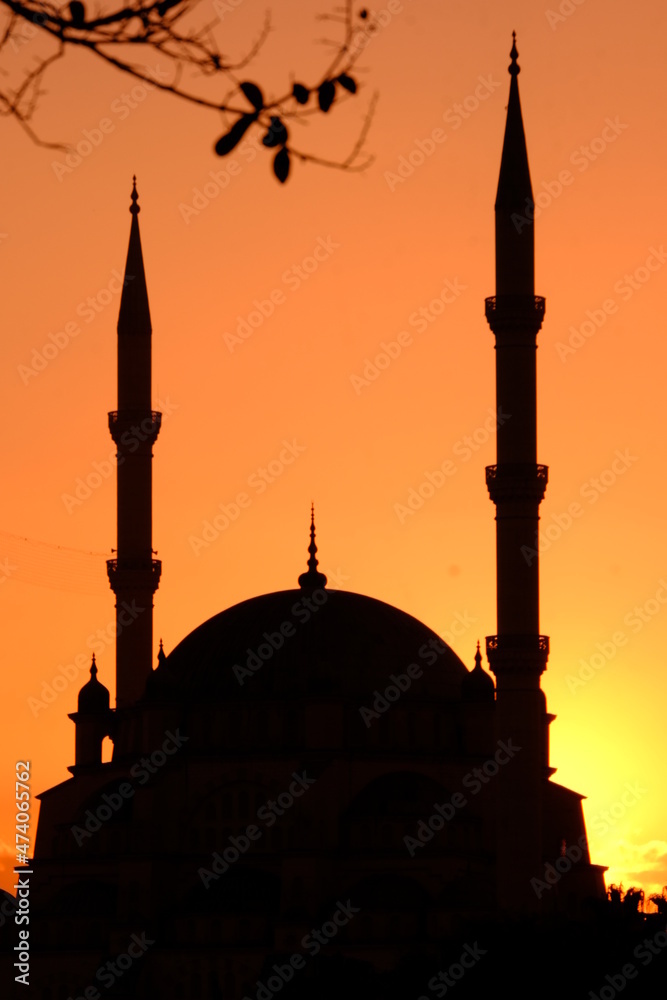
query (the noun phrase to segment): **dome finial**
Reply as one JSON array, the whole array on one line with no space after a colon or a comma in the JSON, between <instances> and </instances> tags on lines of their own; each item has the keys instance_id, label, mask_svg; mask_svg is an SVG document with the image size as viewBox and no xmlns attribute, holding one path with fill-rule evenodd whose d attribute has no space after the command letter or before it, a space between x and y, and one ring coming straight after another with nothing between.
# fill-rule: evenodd
<instances>
[{"instance_id":1,"label":"dome finial","mask_svg":"<svg viewBox=\"0 0 667 1000\"><path fill-rule=\"evenodd\" d=\"M90 670L91 677L96 677L98 670L96 665L96 661L95 652L92 655L92 660Z\"/></svg>"},{"instance_id":2,"label":"dome finial","mask_svg":"<svg viewBox=\"0 0 667 1000\"><path fill-rule=\"evenodd\" d=\"M482 658L480 650L480 643L477 639L477 645L475 657L475 662L476 668L481 669Z\"/></svg>"},{"instance_id":3,"label":"dome finial","mask_svg":"<svg viewBox=\"0 0 667 1000\"><path fill-rule=\"evenodd\" d=\"M308 549L309 554L308 567L308 571L300 575L298 579L299 586L303 589L308 589L325 588L328 578L317 570L318 562L316 557L317 549L315 541L314 503L311 502L311 510L310 543Z\"/></svg>"},{"instance_id":4,"label":"dome finial","mask_svg":"<svg viewBox=\"0 0 667 1000\"><path fill-rule=\"evenodd\" d=\"M138 194L136 188L136 175L133 175L133 188L131 194L132 205L129 210L131 214L136 215L141 211L140 207L138 204Z\"/></svg>"},{"instance_id":5,"label":"dome finial","mask_svg":"<svg viewBox=\"0 0 667 1000\"><path fill-rule=\"evenodd\" d=\"M517 76L520 72L520 68L517 62L518 55L518 51L516 47L516 32L512 31L513 42L510 54L512 61L508 69L511 76Z\"/></svg>"}]
</instances>

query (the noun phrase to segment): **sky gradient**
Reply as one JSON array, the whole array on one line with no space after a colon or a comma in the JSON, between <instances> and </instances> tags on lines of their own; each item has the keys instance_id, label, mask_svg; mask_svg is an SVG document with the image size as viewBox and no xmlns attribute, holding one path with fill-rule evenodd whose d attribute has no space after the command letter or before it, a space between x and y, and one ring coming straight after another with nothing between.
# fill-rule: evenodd
<instances>
[{"instance_id":1,"label":"sky gradient","mask_svg":"<svg viewBox=\"0 0 667 1000\"><path fill-rule=\"evenodd\" d=\"M608 880L658 891L667 881L667 823L664 647L667 633L667 545L663 330L667 268L664 7L650 3L633 10L619 0L583 0L542 7L526 0L406 0L394 5L358 63L359 94L303 129L302 147L342 159L353 145L375 90L380 95L366 147L375 161L359 175L296 162L284 188L274 180L266 153L251 141L223 160L212 152L225 124L215 115L143 87L78 53L53 69L35 123L43 139L94 143L78 164L31 142L16 124L3 118L4 169L0 245L4 272L2 396L3 513L0 534L0 602L5 665L0 682L2 775L10 792L16 760L31 759L34 794L66 778L75 753L71 713L95 648L102 682L114 690L114 604L103 562L115 544L115 471L106 413L116 407L116 321L128 238L131 177L137 175L142 240L152 316L154 405L164 413L154 458L154 542L163 566L153 619L167 651L205 619L247 597L293 587L306 566L310 502L315 500L320 564L332 586L371 595L411 613L439 633L471 668L477 639L496 632L494 510L485 487L484 466L495 462L494 350L483 302L494 290L494 204L508 92L511 31L517 29L522 107L536 202L536 293L546 296L546 316L538 338L538 460L551 469L541 516L541 630L552 638L543 685L551 713L551 760L556 780L583 793L592 861L609 866ZM327 3L286 0L272 11L273 31L248 77L282 93L294 78L313 80L328 57L318 38L335 36L335 26L315 20ZM224 13L220 29L224 53L239 56L260 28L265 6L248 0ZM3 886L11 886L13 815L5 808L0 829Z\"/></svg>"}]
</instances>

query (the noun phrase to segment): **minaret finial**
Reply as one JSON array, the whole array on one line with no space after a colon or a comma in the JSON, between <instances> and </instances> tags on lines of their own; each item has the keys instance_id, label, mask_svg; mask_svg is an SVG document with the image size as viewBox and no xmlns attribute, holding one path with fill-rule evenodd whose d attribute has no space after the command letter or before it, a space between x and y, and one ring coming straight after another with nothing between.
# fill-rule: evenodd
<instances>
[{"instance_id":1,"label":"minaret finial","mask_svg":"<svg viewBox=\"0 0 667 1000\"><path fill-rule=\"evenodd\" d=\"M510 54L512 61L508 69L509 74L516 77L520 72L520 68L517 62L518 55L518 51L516 47L516 32L512 31L513 42Z\"/></svg>"},{"instance_id":2,"label":"minaret finial","mask_svg":"<svg viewBox=\"0 0 667 1000\"><path fill-rule=\"evenodd\" d=\"M475 665L477 669L481 669L482 660L482 656L480 650L480 643L477 639L477 647L475 657Z\"/></svg>"},{"instance_id":3,"label":"minaret finial","mask_svg":"<svg viewBox=\"0 0 667 1000\"><path fill-rule=\"evenodd\" d=\"M137 215L141 210L138 204L138 194L136 188L136 175L133 175L133 188L131 194L132 204L129 210L132 215Z\"/></svg>"},{"instance_id":4,"label":"minaret finial","mask_svg":"<svg viewBox=\"0 0 667 1000\"><path fill-rule=\"evenodd\" d=\"M298 579L299 586L303 589L308 589L325 588L328 578L317 570L318 562L316 557L317 549L315 538L314 503L311 502L311 510L310 543L308 549L309 554L308 567L308 571L300 575Z\"/></svg>"},{"instance_id":5,"label":"minaret finial","mask_svg":"<svg viewBox=\"0 0 667 1000\"><path fill-rule=\"evenodd\" d=\"M90 670L91 677L96 677L98 670L96 665L96 661L95 652L92 655L92 660Z\"/></svg>"}]
</instances>

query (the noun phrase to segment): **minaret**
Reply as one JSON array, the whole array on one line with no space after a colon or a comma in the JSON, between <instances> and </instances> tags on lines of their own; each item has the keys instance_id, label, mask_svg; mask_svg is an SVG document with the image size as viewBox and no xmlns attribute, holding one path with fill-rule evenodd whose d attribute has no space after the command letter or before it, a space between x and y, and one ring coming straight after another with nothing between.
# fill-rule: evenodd
<instances>
[{"instance_id":1,"label":"minaret","mask_svg":"<svg viewBox=\"0 0 667 1000\"><path fill-rule=\"evenodd\" d=\"M496 737L522 748L497 774L497 842L498 902L501 909L513 911L536 909L537 901L529 880L543 872L542 841L542 799L548 764L544 759L545 702L539 679L546 666L550 642L539 631L539 581L536 537L539 523L539 505L545 493L548 469L536 462L536 336L542 324L546 301L534 295L534 229L532 221L534 206L518 87L517 47L514 40L511 52L509 101L495 210L496 267L496 296L486 300L486 317L496 340L496 405L499 416L497 435L497 464L486 469L486 482L496 509L497 590L497 635L486 638L488 662L496 677Z\"/></svg>"},{"instance_id":2,"label":"minaret","mask_svg":"<svg viewBox=\"0 0 667 1000\"><path fill-rule=\"evenodd\" d=\"M159 585L161 562L153 558L152 539L152 447L159 433L161 414L151 409L151 323L138 220L139 206L134 178L130 211L132 217L128 250L118 323L118 410L109 413L109 428L117 449L117 557L107 562L110 585L116 597L116 706L121 709L134 704L142 694L152 667L152 621L153 595Z\"/></svg>"}]
</instances>

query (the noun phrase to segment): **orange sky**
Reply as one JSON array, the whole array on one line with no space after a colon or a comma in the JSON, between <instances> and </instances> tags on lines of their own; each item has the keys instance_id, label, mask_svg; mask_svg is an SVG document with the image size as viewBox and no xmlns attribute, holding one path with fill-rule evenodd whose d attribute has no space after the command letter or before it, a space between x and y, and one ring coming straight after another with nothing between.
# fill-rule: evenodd
<instances>
[{"instance_id":1,"label":"orange sky","mask_svg":"<svg viewBox=\"0 0 667 1000\"><path fill-rule=\"evenodd\" d=\"M103 561L115 543L115 490L106 412L115 407L117 287L127 248L131 175L137 173L153 328L154 400L164 415L154 461L154 541L164 565L155 607L155 633L169 649L211 614L255 594L294 586L305 565L310 500L316 499L320 564L334 585L380 598L413 614L440 633L471 666L477 638L495 632L494 510L486 491L483 466L494 462L495 440L485 425L494 409L494 339L484 319L483 298L494 293L493 208L503 135L511 29L517 29L522 103L535 196L538 200L536 291L548 299L544 326L538 337L538 459L551 467L542 514L542 631L551 636L551 654L543 683L554 722L551 754L557 780L583 793L593 861L610 866L608 879L658 890L667 880L667 802L664 795L667 568L663 318L666 296L664 45L667 11L658 3L631 8L619 0L567 0L550 8L523 0L406 0L367 47L360 64L361 94L303 130L301 145L321 154L346 155L375 89L381 95L367 146L376 161L360 176L298 163L284 189L271 176L268 157L240 151L234 173L211 149L224 128L214 115L153 92L131 95L134 83L80 55L54 68L35 123L44 138L77 142L107 118L113 125L76 168L63 169L64 154L36 147L5 118L0 252L4 270L2 397L3 513L0 537L0 603L5 666L0 679L2 776L10 797L15 761L31 759L35 793L67 777L75 746L70 713L87 672L78 671L50 705L39 706L43 688L98 640L100 679L113 689L113 601ZM315 40L335 29L315 20L327 3L284 0L273 11L274 29L251 78L282 93L291 75L313 80L327 55ZM260 26L265 5L245 0L222 21L225 53L238 56ZM449 458L456 470L415 513L404 513L409 495ZM229 526L202 544L204 525L245 490L253 501ZM11 885L13 810L5 806L0 825L5 885ZM401 353L371 381L364 366L403 332ZM257 471L278 460L287 440L298 455L260 490ZM238 325L273 295L274 311L237 344ZM96 484L80 503L71 502L79 481Z\"/></svg>"}]
</instances>

